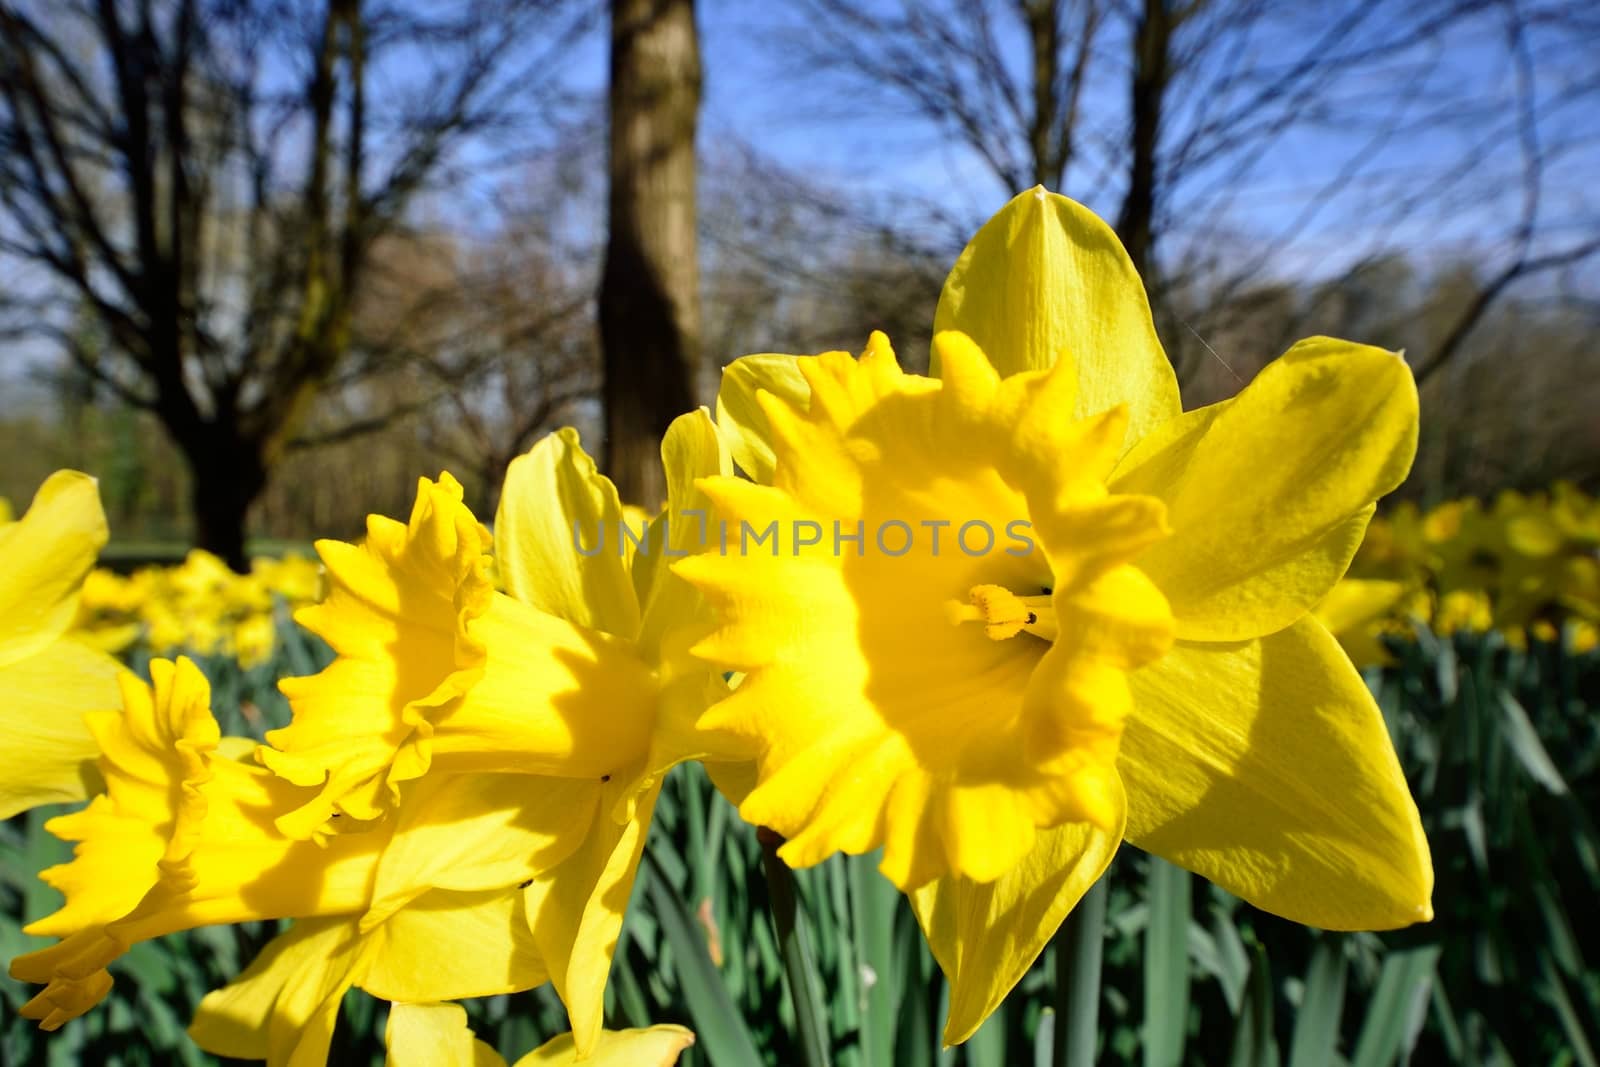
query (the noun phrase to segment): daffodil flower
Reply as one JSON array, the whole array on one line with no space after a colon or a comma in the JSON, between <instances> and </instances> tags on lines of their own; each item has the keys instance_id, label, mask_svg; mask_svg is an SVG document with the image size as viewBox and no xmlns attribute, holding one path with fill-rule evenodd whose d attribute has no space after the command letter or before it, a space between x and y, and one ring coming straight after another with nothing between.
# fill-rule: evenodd
<instances>
[{"instance_id":1,"label":"daffodil flower","mask_svg":"<svg viewBox=\"0 0 1600 1067\"><path fill-rule=\"evenodd\" d=\"M625 514L616 492L567 430L550 436L509 467L493 537L471 514L454 479L423 480L408 524L373 516L364 545L319 542L329 584L328 599L296 617L333 647L338 657L319 675L282 682L295 716L289 727L270 733L258 756L275 774L308 790L308 801L277 819L289 837L331 841L393 818L400 809L432 810L422 794L444 776L528 776L565 785L574 848L559 866L541 867L524 890L527 920L585 1051L600 1033L604 985L663 774L675 763L705 754L710 733L695 730L696 718L726 688L718 674L687 653L703 625L700 598L660 563L695 531L659 521L639 546L624 538L628 551L586 551L605 527L614 545ZM694 508L694 478L728 469L715 429L704 411L677 419L662 442L670 492L678 508ZM449 870L419 838L398 830L386 859L396 871ZM486 847L475 837L439 843L449 850ZM489 577L490 549L505 592L496 591Z\"/></svg>"},{"instance_id":2,"label":"daffodil flower","mask_svg":"<svg viewBox=\"0 0 1600 1067\"><path fill-rule=\"evenodd\" d=\"M97 783L94 766L97 750L84 713L116 709L120 704L118 677L125 672L111 656L70 639L69 629L77 614L82 585L108 535L94 479L74 471L59 471L45 481L22 519L0 523L0 694L0 821L37 805L83 800Z\"/></svg>"},{"instance_id":3,"label":"daffodil flower","mask_svg":"<svg viewBox=\"0 0 1600 1067\"><path fill-rule=\"evenodd\" d=\"M42 878L67 896L60 910L25 927L29 934L62 938L57 944L14 959L12 977L46 986L21 1012L51 1030L92 1008L111 987L107 966L136 942L199 926L263 919L341 917L365 931L400 922L413 924L430 909L423 898L436 889L462 894L501 893L519 910L530 905L529 887L583 853L587 828L582 815L598 811L598 791L585 783L502 775L435 776L390 821L364 832L335 835L323 845L284 837L274 825L274 815L302 805L310 791L282 780L250 759L254 741L221 737L209 707L209 686L190 660L151 661L153 686L124 674L125 711L89 714L107 790L81 811L49 821L48 830L78 845L72 862L43 871ZM464 940L483 938L486 923L468 924ZM484 981L504 980L506 968L486 967ZM495 945L503 942L509 911L499 919ZM439 920L446 929L465 920L453 912ZM432 911L447 911L436 894ZM418 974L437 977L439 967ZM537 944L536 926L526 941Z\"/></svg>"},{"instance_id":4,"label":"daffodil flower","mask_svg":"<svg viewBox=\"0 0 1600 1067\"><path fill-rule=\"evenodd\" d=\"M758 784L740 804L743 817L787 836L779 855L794 867L814 864L836 851L859 853L883 846L883 873L906 891L951 872L987 883L1013 867L1034 848L1037 829L1084 822L1120 835L1124 804L1115 768L1117 745L1129 703L1126 672L1166 650L1172 623L1162 595L1128 562L1165 533L1162 504L1148 496L1108 494L1103 481L1120 452L1126 417L1119 409L1085 420L1071 419L1074 382L1064 371L1040 371L1001 381L980 351L959 333L938 339L950 372L942 382L903 373L881 334L858 362L839 352L799 363L811 395L807 410L766 401L777 467L771 487L723 476L702 483L720 521L744 530L777 526L776 550L706 551L675 565L718 608L725 625L695 648L709 662L746 674L742 684L701 723L746 738L758 749ZM1002 550L1001 530L1015 541Z\"/></svg>"},{"instance_id":5,"label":"daffodil flower","mask_svg":"<svg viewBox=\"0 0 1600 1067\"><path fill-rule=\"evenodd\" d=\"M1126 793L1124 828L1062 806L1007 871L956 864L933 881L901 877L941 965L953 983L946 1041L968 1038L1027 969L1068 911L1105 869L1120 837L1202 875L1263 909L1307 924L1337 929L1385 929L1431 918L1432 867L1419 819L1376 704L1336 642L1309 613L1346 570L1377 500L1405 477L1415 450L1418 400L1410 372L1396 354L1323 337L1299 342L1233 399L1184 413L1138 277L1109 227L1080 205L1037 188L1016 198L976 235L947 280L938 309L932 367L958 395L973 395L974 362L949 331L959 331L993 360L1004 392L1015 381L1053 381L1055 426L1118 418L1128 429L1102 467L1108 498L1160 501L1169 537L1143 537L1129 557L1141 594L1103 598L1110 605L1164 603L1173 646L1157 659L1153 610L1135 610L1138 656L1122 655L1132 702L1110 704L1107 720L1121 720L1112 781ZM749 730L772 738L753 770L723 773L748 817L777 818L802 833L791 862L815 862L830 848L865 852L891 822L920 821L957 833L991 831L915 805L937 795L918 790L874 824L841 820L827 795L789 790L781 770L804 752L810 774L859 799L862 780L906 765L847 765L864 722L918 757L923 772L959 765L956 745L1006 732L1015 718L1014 677L967 671L912 715L898 709L888 682L949 677L951 641L896 641L902 628L932 634L912 612L924 591L884 560L823 609L810 577L743 588L733 573L703 576L737 595L722 604L730 625L702 650L740 669L804 676L813 690L762 709L736 694L707 719L745 715ZM978 484L964 450L904 417L890 430L844 432L841 446L797 455L790 427L829 419L842 403L805 358L765 356L735 363L725 376L718 411L735 458L750 476L805 499L868 469L883 448L919 455L906 480L929 486L930 507L954 522L971 495L939 492L948 484ZM1037 763L1037 750L1013 746L998 800L1001 849L1017 851L1016 795ZM1080 451L1058 448L1029 459L1042 477L1071 482L1085 465ZM1065 721L1081 719L1099 696L1057 695L1047 706ZM995 466L991 480L1021 489L977 434L969 450ZM1057 637L1100 632L1056 607ZM958 598L967 577L952 566L937 595ZM878 606L889 588L903 596L900 611ZM815 744L797 750L795 719ZM908 873L885 849L886 874ZM965 612L952 616L952 630L972 627ZM726 493L736 507L756 489ZM931 381L902 390L911 394L939 388Z\"/></svg>"}]
</instances>

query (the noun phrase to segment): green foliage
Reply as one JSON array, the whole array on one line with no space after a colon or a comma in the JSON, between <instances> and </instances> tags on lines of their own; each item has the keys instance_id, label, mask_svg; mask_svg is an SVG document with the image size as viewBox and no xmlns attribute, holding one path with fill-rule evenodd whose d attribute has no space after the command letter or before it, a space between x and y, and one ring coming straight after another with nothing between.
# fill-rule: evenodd
<instances>
[{"instance_id":1,"label":"green foliage","mask_svg":"<svg viewBox=\"0 0 1600 1067\"><path fill-rule=\"evenodd\" d=\"M1384 936L1313 932L1267 915L1156 859L1126 847L1108 874L1096 1062L1104 1064L1210 1064L1379 1067L1405 1062L1594 1064L1600 1041L1600 920L1588 903L1600 890L1600 715L1600 653L1574 655L1553 644L1512 650L1495 634L1440 640L1426 633L1394 649L1400 665L1370 674L1428 828L1437 876L1435 922ZM606 1006L613 1027L681 1021L700 1036L683 1061L693 1067L802 1064L802 1009L814 1009L836 1067L909 1063L989 1067L1054 1063L1057 957L1048 950L974 1039L957 1049L940 1049L946 989L904 900L874 871L874 857L839 857L793 876L794 901L814 973L808 1004L798 1010L787 975L794 966L775 927L759 841L696 765L669 777L617 953ZM106 1004L52 1036L15 1015L32 991L0 977L0 1064L209 1064L182 1034L195 1002L241 970L278 927L259 923L194 931L140 946L115 965L116 986ZM287 719L275 678L317 670L329 656L319 643L286 624L273 663L246 673L222 658L204 661L225 731L257 735ZM34 877L69 851L42 829L49 812L37 811L0 825L0 949L7 959L40 943L21 933L23 920L52 911L57 896ZM479 1037L514 1057L567 1028L560 1003L546 988L467 1004ZM331 1063L381 1064L385 1005L355 992L347 997Z\"/></svg>"}]
</instances>

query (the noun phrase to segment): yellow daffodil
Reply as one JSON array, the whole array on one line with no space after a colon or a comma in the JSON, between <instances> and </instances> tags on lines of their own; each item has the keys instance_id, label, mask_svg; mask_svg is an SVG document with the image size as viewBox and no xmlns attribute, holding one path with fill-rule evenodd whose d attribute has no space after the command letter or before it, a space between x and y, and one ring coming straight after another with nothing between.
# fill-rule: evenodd
<instances>
[{"instance_id":1,"label":"yellow daffodil","mask_svg":"<svg viewBox=\"0 0 1600 1067\"><path fill-rule=\"evenodd\" d=\"M1488 593L1480 589L1456 589L1441 595L1432 618L1432 628L1441 635L1450 636L1458 633L1479 634L1486 633L1495 627L1492 604Z\"/></svg>"},{"instance_id":2,"label":"yellow daffodil","mask_svg":"<svg viewBox=\"0 0 1600 1067\"><path fill-rule=\"evenodd\" d=\"M1588 654L1600 647L1600 626L1587 620L1578 620L1568 624L1565 630L1566 646L1569 652L1576 655Z\"/></svg>"},{"instance_id":3,"label":"yellow daffodil","mask_svg":"<svg viewBox=\"0 0 1600 1067\"><path fill-rule=\"evenodd\" d=\"M109 655L66 638L77 612L81 587L108 535L94 479L74 471L60 471L45 481L22 519L0 525L0 689L0 821L36 805L84 799L95 783L96 745L84 718L87 712L113 710L121 704L117 678L123 671Z\"/></svg>"},{"instance_id":4,"label":"yellow daffodil","mask_svg":"<svg viewBox=\"0 0 1600 1067\"><path fill-rule=\"evenodd\" d=\"M811 865L840 850L859 854L883 846L882 872L905 890L950 872L989 882L1011 868L1034 847L1037 829L1084 821L1120 835L1124 806L1114 766L1128 696L1125 672L1163 652L1172 635L1163 597L1127 562L1164 533L1162 505L1148 497L1108 495L1103 482L1120 453L1126 419L1120 410L1075 422L1071 374L1044 370L1002 381L966 337L945 333L938 343L949 371L943 383L903 373L880 334L859 362L837 352L798 364L811 392L808 410L766 402L777 472L771 487L723 476L702 483L720 520L738 532L772 529L775 546L705 551L675 566L720 610L726 625L696 648L708 660L747 677L702 725L744 736L758 749L758 784L741 803L743 817L787 836L779 855L794 866Z\"/></svg>"},{"instance_id":5,"label":"yellow daffodil","mask_svg":"<svg viewBox=\"0 0 1600 1067\"><path fill-rule=\"evenodd\" d=\"M77 845L72 862L43 872L43 880L66 894L64 907L25 928L29 933L62 938L56 945L19 957L10 965L13 977L47 986L22 1011L50 1030L94 1006L111 986L106 967L135 942L194 927L259 919L339 917L361 931L405 929L436 913L430 938L465 925L464 940L481 939L500 951L511 916L536 902L531 890L559 870L586 875L587 823L598 809L599 791L594 784L516 775L432 775L387 822L361 831L334 835L324 846L283 836L274 817L302 806L315 791L295 786L254 763L254 742L219 736L205 679L189 660L151 662L153 687L124 674L125 711L90 714L107 790L81 812L56 818L46 828ZM479 899L506 897L495 920L469 921ZM506 967L483 966L479 979L505 992ZM442 977L449 968L414 968L419 978ZM451 955L463 967L474 957L469 947ZM539 943L538 926L527 919L529 946ZM481 995L455 987L429 996ZM559 909L545 908L549 923L561 925Z\"/></svg>"},{"instance_id":6,"label":"yellow daffodil","mask_svg":"<svg viewBox=\"0 0 1600 1067\"><path fill-rule=\"evenodd\" d=\"M702 754L694 719L724 687L718 675L687 654L700 614L699 598L659 562L689 531L661 526L641 545L619 536L626 522L614 486L598 473L570 430L550 436L510 466L493 538L463 503L461 486L448 476L422 483L408 524L373 516L364 544L319 543L330 587L326 601L296 616L339 654L322 674L281 683L295 713L290 727L271 733L258 756L274 773L309 790L310 801L278 818L278 828L293 838L324 839L386 819L441 775L526 774L585 793L567 807L580 843L560 866L535 872L525 890L526 915L555 987L568 1007L579 1048L587 1050L600 1032L603 987L663 773L675 763ZM692 506L694 477L727 469L710 418L703 411L677 420L662 443L670 487L680 505ZM590 551L603 529L611 550ZM493 562L504 593L488 577Z\"/></svg>"},{"instance_id":7,"label":"yellow daffodil","mask_svg":"<svg viewBox=\"0 0 1600 1067\"><path fill-rule=\"evenodd\" d=\"M989 483L1026 493L976 428L969 444L934 432L911 416L926 395L973 396L993 376L950 331L960 331L994 360L998 391L1050 392L1051 427L1124 424L1105 457L1055 445L1028 459L1038 484L1075 485L1084 470L1103 477L1108 500L1139 500L1142 522L1121 524L1133 566L1119 582L1138 591L1085 599L1110 606L1081 618L1055 604L1051 650L1076 638L1119 652L1108 666L1134 668L1161 650L1156 634L1171 632L1173 648L1127 676L1131 704L1066 684L1039 711L1122 729L1104 794L1126 791L1125 837L1269 911L1336 930L1390 928L1431 917L1432 867L1419 819L1378 709L1339 645L1309 613L1347 569L1378 498L1404 478L1416 446L1417 400L1409 370L1395 354L1322 337L1297 344L1233 399L1184 414L1137 275L1108 227L1080 205L1039 189L1020 195L981 230L956 264L939 303L932 367L946 380L886 388L882 359L847 373L834 355L821 360L827 380L805 360L768 356L725 377L719 407L745 471L782 489L719 489L727 509L795 516L786 499L825 499L851 518L874 513L851 497L881 456L918 457L905 480L925 486L938 517L959 522L974 500L971 454L992 466ZM679 565L715 592L730 624L702 651L752 675L708 721L733 718L771 738L742 799L747 817L776 817L802 835L791 862L819 859L824 846L864 852L891 821L918 821L913 803L847 822L826 797L789 787L780 770L806 756L808 773L861 802L866 779L907 765L864 762L855 742L865 725L935 768L960 768L956 745L1006 732L1016 711L1014 672L967 673L909 717L889 695L907 679L945 679L953 636L918 645L931 630L916 611L926 595L885 561L842 591L814 576L837 561L783 560L785 581L766 558L730 561L772 578L759 587L720 562ZM1119 828L1063 804L1005 872L963 864L914 890L911 900L953 989L946 1040L964 1041L1003 998L1115 851ZM1013 746L1009 762L990 766L994 794L1029 795L1037 751ZM961 633L979 615L1004 648L1013 605L972 596L974 611L953 610L946 625ZM740 696L766 670L807 680L762 706ZM788 446L799 431L833 421L846 430L809 453ZM905 395L860 428L844 415L892 392ZM1014 851L1022 840L1009 813L1000 820L996 853ZM938 597L961 598L968 575L950 566ZM1170 537L1143 536L1162 513L1146 500L1162 502ZM930 826L954 825L948 807L921 815ZM804 753L789 742L801 729L820 744ZM1012 576L989 583L1015 594L1031 592ZM1162 601L1171 608L1170 631L1155 625ZM1066 546L1097 542L1080 532ZM1047 559L1061 551L1041 536Z\"/></svg>"}]
</instances>

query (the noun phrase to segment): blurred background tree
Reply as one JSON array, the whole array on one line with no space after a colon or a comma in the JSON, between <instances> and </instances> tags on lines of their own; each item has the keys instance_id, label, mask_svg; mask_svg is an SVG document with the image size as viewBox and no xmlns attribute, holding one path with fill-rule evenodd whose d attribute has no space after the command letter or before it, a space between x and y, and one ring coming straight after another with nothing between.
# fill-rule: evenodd
<instances>
[{"instance_id":1,"label":"blurred background tree","mask_svg":"<svg viewBox=\"0 0 1600 1067\"><path fill-rule=\"evenodd\" d=\"M525 45L537 35L554 47L560 4L538 0L418 7L336 0L323 4L197 0L6 5L0 8L0 192L7 219L0 249L53 281L36 297L7 293L17 329L56 340L78 373L117 402L155 414L188 466L194 540L242 568L247 513L319 395L351 371L354 319L374 245L400 228L417 198L449 170L464 139L500 127L538 91ZM384 363L380 351L361 370Z\"/></svg>"},{"instance_id":2,"label":"blurred background tree","mask_svg":"<svg viewBox=\"0 0 1600 1067\"><path fill-rule=\"evenodd\" d=\"M694 0L611 0L609 103L610 132L608 233L598 309L604 361L606 428L605 466L623 498L653 509L665 501L665 484L659 461L660 440L673 419L694 406L701 351L699 274L696 231L696 134L701 98L701 66Z\"/></svg>"},{"instance_id":3,"label":"blurred background tree","mask_svg":"<svg viewBox=\"0 0 1600 1067\"><path fill-rule=\"evenodd\" d=\"M1425 389L1422 455L1404 493L1431 499L1600 473L1600 189L1598 13L1571 0L1423 0L1415 5L1265 4L1249 0L805 0L786 6L719 0L519 0L509 3L138 0L0 4L6 30L0 56L0 445L18 461L0 473L0 495L23 499L52 466L76 463L102 475L118 536L207 543L238 559L243 531L289 539L358 531L365 511L403 512L418 476L449 467L487 510L507 462L555 424L575 423L633 502L656 500L655 441L670 417L713 396L717 369L745 352L859 349L870 329L885 328L907 366L922 368L939 284L965 238L1010 195L1039 181L1081 199L1112 221L1144 270L1160 330L1191 406L1229 396L1296 337L1323 331L1405 350Z\"/></svg>"}]
</instances>

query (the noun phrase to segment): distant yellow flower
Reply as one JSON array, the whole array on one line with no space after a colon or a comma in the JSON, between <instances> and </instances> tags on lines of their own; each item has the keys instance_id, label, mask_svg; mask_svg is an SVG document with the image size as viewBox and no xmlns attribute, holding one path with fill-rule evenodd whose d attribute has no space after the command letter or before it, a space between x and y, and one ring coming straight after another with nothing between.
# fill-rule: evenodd
<instances>
[{"instance_id":1,"label":"distant yellow flower","mask_svg":"<svg viewBox=\"0 0 1600 1067\"><path fill-rule=\"evenodd\" d=\"M109 653L121 653L139 640L143 627L137 618L145 593L144 586L107 568L96 568L87 575L83 583L78 612L69 634L73 639Z\"/></svg>"},{"instance_id":2,"label":"distant yellow flower","mask_svg":"<svg viewBox=\"0 0 1600 1067\"><path fill-rule=\"evenodd\" d=\"M120 701L117 678L123 669L108 655L66 638L77 614L81 587L108 535L94 479L74 471L59 471L46 480L21 520L0 522L0 701L0 821L34 806L83 799L97 782L94 765L97 749L84 718L86 712L118 708Z\"/></svg>"},{"instance_id":3,"label":"distant yellow flower","mask_svg":"<svg viewBox=\"0 0 1600 1067\"><path fill-rule=\"evenodd\" d=\"M1395 581L1347 578L1340 581L1312 611L1315 616L1335 637L1357 667L1393 663L1393 658L1381 642L1381 635L1387 631L1387 623L1407 593L1406 585Z\"/></svg>"},{"instance_id":4,"label":"distant yellow flower","mask_svg":"<svg viewBox=\"0 0 1600 1067\"><path fill-rule=\"evenodd\" d=\"M1566 648L1573 654L1587 654L1600 648L1600 626L1587 620L1579 620L1569 624L1566 630Z\"/></svg>"},{"instance_id":5,"label":"distant yellow flower","mask_svg":"<svg viewBox=\"0 0 1600 1067\"><path fill-rule=\"evenodd\" d=\"M1449 636L1457 633L1482 634L1494 628L1494 618L1492 606L1488 593L1480 589L1458 589L1442 594L1433 615L1432 628L1440 635Z\"/></svg>"},{"instance_id":6,"label":"distant yellow flower","mask_svg":"<svg viewBox=\"0 0 1600 1067\"><path fill-rule=\"evenodd\" d=\"M1132 697L1114 767L1127 796L1126 838L1279 915L1330 929L1388 928L1428 919L1433 879L1427 843L1380 713L1348 658L1310 612L1346 570L1378 499L1403 479L1415 449L1418 403L1410 372L1395 354L1326 338L1304 340L1268 367L1235 399L1184 414L1169 363L1156 337L1142 284L1110 229L1080 205L1038 189L1018 196L976 235L946 282L934 326L966 334L991 357L1005 380L1045 370L1072 402L1058 417L1090 420L1124 409L1129 433L1105 478L1111 497L1162 501L1172 536L1148 542L1132 563L1170 604L1175 645L1165 655L1127 677ZM1066 822L1039 834L1030 854L997 879L945 876L915 890L912 902L952 987L947 1042L968 1037L1026 970L1061 920L1105 868L1121 836L1089 822ZM811 672L818 700L774 705L770 716L831 724L841 689L861 685L870 701L878 678L944 677L945 644L924 650L895 641L904 615L870 617L862 605L829 619L815 610L811 584L802 581L740 594L741 647L800 647L798 628L819 648L853 647L847 675L821 657L787 669ZM795 461L773 447L788 422L837 407L789 357L764 356L725 375L719 408L740 464L753 476L827 485L821 475L876 456L874 436ZM922 433L934 463L960 471L964 459L941 438ZM975 699L977 730L1006 730L1010 704L1002 700L987 714ZM971 374L936 340L933 369L958 382ZM1005 692L990 675L976 675L959 692ZM1056 450L1059 479L1078 468L1078 453ZM836 838L848 852L871 847L870 834ZM856 585L869 591L894 572L887 564ZM767 751L762 770L786 763L789 753ZM773 738L795 729L774 723Z\"/></svg>"},{"instance_id":7,"label":"distant yellow flower","mask_svg":"<svg viewBox=\"0 0 1600 1067\"><path fill-rule=\"evenodd\" d=\"M105 569L93 571L85 581L79 611L70 635L78 641L109 652L122 652L137 644L152 655L167 656L180 653L231 656L246 670L268 663L276 645L278 601L292 609L320 599L322 588L321 566L298 556L253 559L251 574L236 574L214 555L195 548L180 565L143 567L127 578Z\"/></svg>"},{"instance_id":8,"label":"distant yellow flower","mask_svg":"<svg viewBox=\"0 0 1600 1067\"><path fill-rule=\"evenodd\" d=\"M289 554L280 558L258 557L251 561L251 576L272 593L281 597L292 606L316 602L324 595L325 582L321 565L316 561L297 554Z\"/></svg>"}]
</instances>

